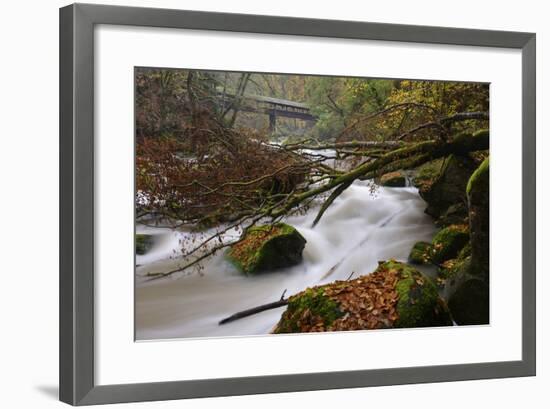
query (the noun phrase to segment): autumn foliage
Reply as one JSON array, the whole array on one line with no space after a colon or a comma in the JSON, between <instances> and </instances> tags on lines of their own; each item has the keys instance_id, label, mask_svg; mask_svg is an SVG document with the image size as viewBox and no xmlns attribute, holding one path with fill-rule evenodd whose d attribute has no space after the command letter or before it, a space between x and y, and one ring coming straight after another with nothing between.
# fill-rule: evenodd
<instances>
[{"instance_id":1,"label":"autumn foliage","mask_svg":"<svg viewBox=\"0 0 550 409\"><path fill-rule=\"evenodd\" d=\"M159 216L184 224L193 224L204 227L216 222L237 220L264 205L277 200L278 196L296 189L308 170L307 164L295 155L269 146L256 135L242 131L235 131L219 128L215 132L210 125L207 131L197 130L193 136L184 140L174 137L138 138L136 158L138 202L138 217L149 215ZM191 145L191 140L197 143Z\"/></svg>"}]
</instances>

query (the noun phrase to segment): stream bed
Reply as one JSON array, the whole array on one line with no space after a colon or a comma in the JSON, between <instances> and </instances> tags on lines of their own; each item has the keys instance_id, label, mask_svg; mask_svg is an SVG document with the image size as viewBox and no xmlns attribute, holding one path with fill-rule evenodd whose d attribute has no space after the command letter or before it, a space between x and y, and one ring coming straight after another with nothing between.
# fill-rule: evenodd
<instances>
[{"instance_id":1,"label":"stream bed","mask_svg":"<svg viewBox=\"0 0 550 409\"><path fill-rule=\"evenodd\" d=\"M147 273L169 271L181 264L180 253L181 241L188 233L138 225L137 232L158 235L155 246L147 254L136 258L135 323L137 340L201 337L242 336L268 334L278 321L285 307L267 311L223 325L217 323L236 312L278 300L286 289L286 297L312 286L349 278L353 272L353 278L375 271L378 261L392 258L405 261L414 243L421 240L430 241L436 230L432 219L424 213L426 205L414 187L396 188L379 187L373 194L369 182L355 181L329 208L317 226L312 229L311 225L319 208L312 208L305 215L288 217L285 222L295 227L307 241L303 254L303 262L297 266L256 276L244 276L220 253L204 262L203 274L178 275L151 281L146 279ZM231 231L226 238L231 238Z\"/></svg>"}]
</instances>

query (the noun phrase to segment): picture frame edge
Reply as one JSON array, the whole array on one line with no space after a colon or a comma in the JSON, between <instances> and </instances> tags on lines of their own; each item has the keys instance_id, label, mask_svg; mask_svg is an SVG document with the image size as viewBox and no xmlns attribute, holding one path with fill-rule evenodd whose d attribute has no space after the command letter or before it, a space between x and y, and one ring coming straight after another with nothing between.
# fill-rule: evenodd
<instances>
[{"instance_id":1,"label":"picture frame edge","mask_svg":"<svg viewBox=\"0 0 550 409\"><path fill-rule=\"evenodd\" d=\"M536 375L536 279L535 274L536 214L535 156L536 146L536 37L534 33L420 26L269 16L84 4L77 3L60 8L59 16L60 76L60 150L59 167L60 199L59 229L60 235L59 266L59 399L73 405L82 405L300 391L523 376ZM522 360L516 361L318 373L113 385L96 385L94 381L94 285L93 270L94 236L93 232L94 184L93 131L94 83L93 36L95 24L112 24L247 32L270 34L299 35L457 45L520 49L522 53L522 134L523 158L522 215L523 221L522 324ZM420 41L430 35L431 41Z\"/></svg>"}]
</instances>

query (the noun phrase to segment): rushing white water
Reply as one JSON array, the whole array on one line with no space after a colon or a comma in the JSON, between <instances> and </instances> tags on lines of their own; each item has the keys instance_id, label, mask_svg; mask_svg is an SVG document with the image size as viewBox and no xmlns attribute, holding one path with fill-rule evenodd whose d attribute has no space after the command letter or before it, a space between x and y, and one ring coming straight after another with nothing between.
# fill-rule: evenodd
<instances>
[{"instance_id":1,"label":"rushing white water","mask_svg":"<svg viewBox=\"0 0 550 409\"><path fill-rule=\"evenodd\" d=\"M136 318L136 336L138 340L195 337L259 335L269 333L280 318L285 307L259 313L224 325L218 325L219 321L236 312L278 300L285 289L288 296L315 285L348 278L352 272L354 277L372 272L380 260L395 259L405 261L415 241L431 239L435 231L431 218L423 213L425 205L415 188L379 188L373 196L366 182L356 181L332 204L316 227L310 228L317 209L311 209L306 215L289 217L286 222L297 228L307 241L301 265L252 277L241 274L220 254L207 261L202 275L195 274L146 282L138 277L150 271L167 271L178 265L173 256L179 253L181 234L160 229L140 228L142 232L162 234L162 238L148 254L137 257Z\"/></svg>"}]
</instances>

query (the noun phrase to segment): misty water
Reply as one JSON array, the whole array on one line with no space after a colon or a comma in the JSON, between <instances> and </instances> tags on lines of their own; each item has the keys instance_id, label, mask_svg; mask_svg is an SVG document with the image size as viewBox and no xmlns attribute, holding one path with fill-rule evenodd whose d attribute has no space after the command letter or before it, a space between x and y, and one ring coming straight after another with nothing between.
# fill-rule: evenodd
<instances>
[{"instance_id":1,"label":"misty water","mask_svg":"<svg viewBox=\"0 0 550 409\"><path fill-rule=\"evenodd\" d=\"M295 227L307 241L303 254L303 262L297 266L255 276L244 276L220 253L205 262L202 274L177 275L148 282L147 273L169 271L180 265L181 239L188 238L189 233L172 231L168 229L138 226L137 233L157 234L155 246L145 255L136 257L136 336L137 340L201 337L260 335L270 333L286 307L270 310L219 326L219 321L236 312L279 300L284 290L287 297L311 286L349 278L352 273L354 278L371 272L376 269L378 261L392 258L405 261L414 243L421 240L430 241L436 231L432 219L424 213L425 204L414 187L396 188L379 187L373 195L368 182L355 181L329 208L317 226L310 228L318 209L311 208L306 215L288 217L285 222ZM225 239L237 238L238 232L229 232Z\"/></svg>"}]
</instances>

